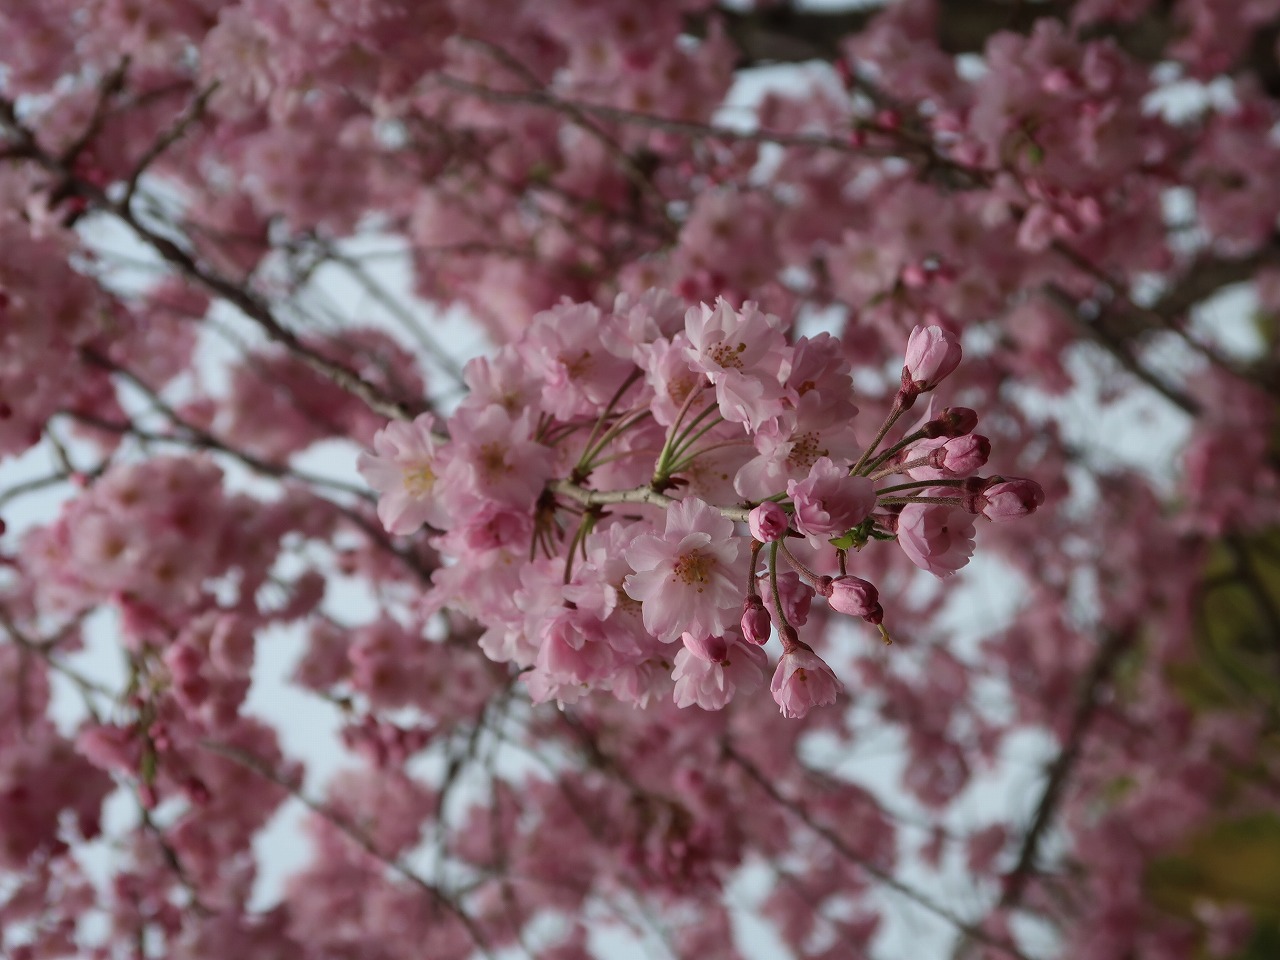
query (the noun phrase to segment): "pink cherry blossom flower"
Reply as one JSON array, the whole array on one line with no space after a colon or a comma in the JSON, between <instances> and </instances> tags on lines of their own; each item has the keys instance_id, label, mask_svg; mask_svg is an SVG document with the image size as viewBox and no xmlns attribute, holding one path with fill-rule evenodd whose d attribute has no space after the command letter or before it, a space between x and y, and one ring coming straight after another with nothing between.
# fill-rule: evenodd
<instances>
[{"instance_id":1,"label":"pink cherry blossom flower","mask_svg":"<svg viewBox=\"0 0 1280 960\"><path fill-rule=\"evenodd\" d=\"M743 593L738 568L739 543L734 536L734 525L713 507L698 498L688 498L668 508L664 535L641 535L624 553L634 572L625 579L626 594L642 603L643 622L649 632L664 642L675 641L683 632L720 636L734 619Z\"/></svg>"},{"instance_id":2,"label":"pink cherry blossom flower","mask_svg":"<svg viewBox=\"0 0 1280 960\"><path fill-rule=\"evenodd\" d=\"M972 515L960 507L947 504L932 504L910 503L905 506L898 518L897 539L900 547L915 565L941 578L950 576L967 564L974 551L974 523Z\"/></svg>"},{"instance_id":3,"label":"pink cherry blossom flower","mask_svg":"<svg viewBox=\"0 0 1280 960\"><path fill-rule=\"evenodd\" d=\"M729 642L724 636L714 636L710 637L686 633L682 637L684 648L698 657L711 663L723 663L728 656Z\"/></svg>"},{"instance_id":4,"label":"pink cherry blossom flower","mask_svg":"<svg viewBox=\"0 0 1280 960\"><path fill-rule=\"evenodd\" d=\"M779 661L771 683L771 692L785 718L803 718L812 707L834 703L844 687L832 670L813 650L802 644L797 644L787 651Z\"/></svg>"},{"instance_id":5,"label":"pink cherry blossom flower","mask_svg":"<svg viewBox=\"0 0 1280 960\"><path fill-rule=\"evenodd\" d=\"M523 509L531 508L551 473L551 454L548 448L533 439L532 412L527 410L515 418L502 406L494 404L478 409L462 406L450 418L449 433L453 439L445 499L455 510L465 503L473 495Z\"/></svg>"},{"instance_id":6,"label":"pink cherry blossom flower","mask_svg":"<svg viewBox=\"0 0 1280 960\"><path fill-rule=\"evenodd\" d=\"M823 456L814 463L807 478L802 481L788 481L787 492L795 504L794 524L797 530L809 536L824 537L837 536L857 525L870 514L876 503L876 494L873 482L864 477L849 476L847 468L838 465L829 458Z\"/></svg>"},{"instance_id":7,"label":"pink cherry blossom flower","mask_svg":"<svg viewBox=\"0 0 1280 960\"><path fill-rule=\"evenodd\" d=\"M705 375L690 363L687 353L687 343L681 335L674 340L659 339L636 348L637 363L646 375L646 382L652 392L650 406L654 419L665 427L674 423L681 409L693 393L707 386Z\"/></svg>"},{"instance_id":8,"label":"pink cherry blossom flower","mask_svg":"<svg viewBox=\"0 0 1280 960\"><path fill-rule=\"evenodd\" d=\"M759 310L755 303L748 302L737 312L723 298L712 308L706 304L690 309L686 315L687 358L714 383L722 416L728 421L746 424L752 431L783 413L785 391L779 377L790 358L790 350L782 333L780 319Z\"/></svg>"},{"instance_id":9,"label":"pink cherry blossom flower","mask_svg":"<svg viewBox=\"0 0 1280 960\"><path fill-rule=\"evenodd\" d=\"M574 304L566 301L535 316L531 326L517 347L517 351L530 369L542 378L542 408L564 421L577 416L591 416L603 406L631 370L630 362L611 353L601 344L599 331L603 321L599 309L592 304Z\"/></svg>"},{"instance_id":10,"label":"pink cherry blossom flower","mask_svg":"<svg viewBox=\"0 0 1280 960\"><path fill-rule=\"evenodd\" d=\"M604 678L618 665L618 656L607 640L602 622L586 611L563 607L544 624L539 639L541 643L534 670L523 675L535 702L543 702L549 699L572 700L589 684Z\"/></svg>"},{"instance_id":11,"label":"pink cherry blossom flower","mask_svg":"<svg viewBox=\"0 0 1280 960\"><path fill-rule=\"evenodd\" d=\"M380 494L377 509L379 519L388 532L398 535L412 534L426 522L443 529L450 526L450 516L435 497L437 481L443 469L439 445L433 437L434 416L422 413L412 423L392 422L374 435L374 453L361 452L356 466L369 485Z\"/></svg>"},{"instance_id":12,"label":"pink cherry blossom flower","mask_svg":"<svg viewBox=\"0 0 1280 960\"><path fill-rule=\"evenodd\" d=\"M767 658L761 648L734 641L729 647L724 658L718 662L709 661L684 648L676 654L672 678L675 682L674 703L681 708L696 705L706 710L718 710L724 707L738 691L749 692L761 685Z\"/></svg>"}]
</instances>

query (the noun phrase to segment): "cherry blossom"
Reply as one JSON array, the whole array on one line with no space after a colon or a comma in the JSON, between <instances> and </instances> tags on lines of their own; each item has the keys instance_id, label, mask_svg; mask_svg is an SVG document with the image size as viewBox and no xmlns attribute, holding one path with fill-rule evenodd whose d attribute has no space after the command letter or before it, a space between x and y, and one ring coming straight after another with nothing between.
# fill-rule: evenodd
<instances>
[{"instance_id":1,"label":"cherry blossom","mask_svg":"<svg viewBox=\"0 0 1280 960\"><path fill-rule=\"evenodd\" d=\"M1267 954L1276 939L1275 822L1277 355L1280 278L1275 0L1009 4L901 0L857 8L702 0L349 0L42 0L0 8L0 583L0 953L6 957L421 957L591 957L626 939L679 956L745 956L766 942L795 957L920 956L1198 960Z\"/></svg>"},{"instance_id":2,"label":"cherry blossom","mask_svg":"<svg viewBox=\"0 0 1280 960\"><path fill-rule=\"evenodd\" d=\"M662 641L671 642L685 632L721 635L732 620L730 614L740 605L741 587L735 576L740 545L733 537L733 524L707 503L691 497L669 508L663 535L641 535L626 551L626 559L634 571L624 582L627 595L641 602L645 627Z\"/></svg>"},{"instance_id":3,"label":"cherry blossom","mask_svg":"<svg viewBox=\"0 0 1280 960\"><path fill-rule=\"evenodd\" d=\"M831 704L835 702L843 686L828 665L809 648L800 645L786 651L778 664L771 683L771 692L783 715L792 718L803 718L813 707Z\"/></svg>"}]
</instances>

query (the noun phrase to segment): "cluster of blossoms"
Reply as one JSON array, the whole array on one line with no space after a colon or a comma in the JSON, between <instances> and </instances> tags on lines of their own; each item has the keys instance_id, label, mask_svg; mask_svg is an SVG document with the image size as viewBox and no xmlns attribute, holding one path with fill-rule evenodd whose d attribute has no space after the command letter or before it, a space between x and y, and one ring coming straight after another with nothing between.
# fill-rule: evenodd
<instances>
[{"instance_id":1,"label":"cluster of blossoms","mask_svg":"<svg viewBox=\"0 0 1280 960\"><path fill-rule=\"evenodd\" d=\"M966 407L929 411L896 441L880 447L919 396L932 391L960 364L958 339L939 327L917 327L910 336L898 394L870 445L860 448L854 433L855 404L849 364L828 334L789 342L782 322L749 301L739 310L723 300L686 309L675 297L652 290L640 297L619 296L612 312L568 302L536 316L523 337L465 370L471 392L438 433L431 414L386 426L360 461L360 471L380 495L378 514L391 534L412 534L425 523L438 532L435 544L449 562L435 574L428 608L459 610L482 624L481 647L491 659L517 664L534 699L570 702L594 688L640 706L673 682L675 703L719 710L739 691L760 686L768 660L762 649L776 630L783 647L771 688L784 716L801 717L814 705L834 702L842 685L830 667L798 636L816 594L841 614L862 617L889 639L875 585L849 572L849 557L874 540L896 540L912 563L940 577L955 573L973 554L975 517L1006 520L1029 514L1044 498L1033 480L977 476L991 451L988 439L973 433L978 416Z\"/></svg>"}]
</instances>

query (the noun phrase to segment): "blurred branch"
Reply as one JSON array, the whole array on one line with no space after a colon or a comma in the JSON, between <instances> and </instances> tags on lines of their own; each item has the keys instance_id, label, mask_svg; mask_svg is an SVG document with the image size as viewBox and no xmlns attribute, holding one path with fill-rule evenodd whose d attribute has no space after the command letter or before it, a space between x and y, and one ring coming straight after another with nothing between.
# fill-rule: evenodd
<instances>
[{"instance_id":1,"label":"blurred branch","mask_svg":"<svg viewBox=\"0 0 1280 960\"><path fill-rule=\"evenodd\" d=\"M1051 248L1074 266L1102 285L1108 299L1095 316L1081 325L1091 337L1111 351L1128 369L1193 415L1198 412L1182 402L1192 399L1183 393L1174 398L1168 385L1158 387L1153 376L1129 364L1136 364L1133 353L1134 341L1145 332L1169 331L1213 365L1233 375L1247 380L1273 396L1280 397L1280 385L1266 363L1255 370L1225 355L1212 344L1192 335L1187 327L1190 311L1225 287L1248 281L1263 267L1280 264L1280 237L1274 236L1270 242L1251 254L1237 258L1225 258L1209 254L1201 256L1188 265L1152 306L1143 306L1135 301L1126 284L1068 244L1058 241ZM1051 293L1051 298L1062 303L1062 291ZM1074 312L1078 318L1083 316L1078 304Z\"/></svg>"},{"instance_id":2,"label":"blurred branch","mask_svg":"<svg viewBox=\"0 0 1280 960\"><path fill-rule=\"evenodd\" d=\"M812 60L834 61L841 58L844 40L863 31L884 6L847 10L798 9L794 4L785 3L746 10L718 8L711 14L690 18L687 30L696 36L705 36L712 16L724 25L726 33L741 53L740 67L772 62L788 63ZM1027 35L1041 18L1069 22L1075 0L937 0L936 37L941 50L954 54L981 52L992 35L1006 30ZM1083 40L1109 38L1136 60L1153 64L1169 59L1168 47L1183 36L1186 29L1173 2L1154 3L1147 13L1127 23L1114 20L1091 23L1077 32ZM1280 21L1273 21L1254 31L1234 71L1253 72L1269 95L1280 95L1280 62L1273 53L1280 31Z\"/></svg>"},{"instance_id":3,"label":"blurred branch","mask_svg":"<svg viewBox=\"0 0 1280 960\"><path fill-rule=\"evenodd\" d=\"M200 744L205 750L236 763L282 789L313 813L328 822L364 851L421 890L438 906L442 907L462 924L482 956L494 960L495 955L490 947L488 938L478 924L449 894L404 863L401 858L390 856L380 851L373 838L357 825L340 816L323 803L310 797L291 779L281 774L270 765L252 754L235 746L211 740L205 740Z\"/></svg>"},{"instance_id":4,"label":"blurred branch","mask_svg":"<svg viewBox=\"0 0 1280 960\"><path fill-rule=\"evenodd\" d=\"M1067 734L1057 755L1047 769L1046 781L1026 832L1014 867L1006 878L1000 906L1011 907L1020 902L1029 881L1034 874L1040 845L1056 814L1071 774L1081 754L1085 740L1119 661L1132 644L1134 637L1131 631L1108 633L1099 647L1080 686Z\"/></svg>"},{"instance_id":5,"label":"blurred branch","mask_svg":"<svg viewBox=\"0 0 1280 960\"><path fill-rule=\"evenodd\" d=\"M790 812L848 861L855 864L876 880L952 925L964 935L966 939L982 943L1016 960L1028 960L1027 956L1014 944L985 930L981 926L971 923L923 893L904 883L888 871L876 865L855 851L832 829L816 821L811 814L802 804L783 795L777 787L752 761L726 742L723 746L725 756L736 765L777 804Z\"/></svg>"},{"instance_id":6,"label":"blurred branch","mask_svg":"<svg viewBox=\"0 0 1280 960\"><path fill-rule=\"evenodd\" d=\"M1133 345L1086 315L1082 303L1056 284L1047 284L1043 289L1047 298L1064 313L1085 337L1097 343L1117 360L1124 369L1191 416L1197 416L1202 411L1199 402L1178 388L1167 383L1142 365L1133 352Z\"/></svg>"},{"instance_id":7,"label":"blurred branch","mask_svg":"<svg viewBox=\"0 0 1280 960\"><path fill-rule=\"evenodd\" d=\"M585 115L698 139L711 139L727 143L771 144L786 147L834 151L861 156L892 157L919 161L929 170L942 170L954 175L963 183L986 184L989 178L987 171L964 165L937 152L929 137L912 135L911 131L860 119L851 124L850 133L855 129L888 139L885 145L857 144L849 137L764 130L743 130L719 124L668 117L661 117L642 112L563 98L548 90L512 91L492 88L447 74L439 74L434 79L442 86L495 103L518 103L544 107L569 116Z\"/></svg>"},{"instance_id":8,"label":"blurred branch","mask_svg":"<svg viewBox=\"0 0 1280 960\"><path fill-rule=\"evenodd\" d=\"M1133 631L1117 631L1105 636L1079 686L1075 705L1066 734L1055 758L1047 767L1045 782L1022 840L1015 865L1005 877L996 910L1009 910L1019 905L1031 880L1036 874L1040 847L1048 830L1055 819L1075 767L1082 754L1085 741L1121 657L1130 647L1134 639ZM976 939L966 933L953 950L953 958L967 957Z\"/></svg>"},{"instance_id":9,"label":"blurred branch","mask_svg":"<svg viewBox=\"0 0 1280 960\"><path fill-rule=\"evenodd\" d=\"M122 203L127 207L131 204L141 176L160 156L184 136L188 129L202 117L209 99L217 88L219 83L215 82L205 87L192 101L187 109L168 130L156 139L137 162L127 179Z\"/></svg>"},{"instance_id":10,"label":"blurred branch","mask_svg":"<svg viewBox=\"0 0 1280 960\"><path fill-rule=\"evenodd\" d=\"M19 119L13 101L0 97L0 127L6 127L15 140L16 154L30 160L59 178L60 184L68 184L76 194L89 200L96 209L116 217L142 242L179 273L233 306L259 326L270 339L280 344L317 372L359 398L374 411L390 419L410 420L421 411L420 406L391 398L343 364L331 360L302 341L299 335L281 323L264 300L254 291L221 275L210 266L200 263L194 254L141 220L129 202L113 200L102 188L80 176L63 161L44 150L33 135Z\"/></svg>"}]
</instances>

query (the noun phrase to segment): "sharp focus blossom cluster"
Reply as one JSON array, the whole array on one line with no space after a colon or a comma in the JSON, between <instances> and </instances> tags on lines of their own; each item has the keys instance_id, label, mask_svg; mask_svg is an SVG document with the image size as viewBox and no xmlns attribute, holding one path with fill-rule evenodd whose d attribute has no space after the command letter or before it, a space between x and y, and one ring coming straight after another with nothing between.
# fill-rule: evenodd
<instances>
[{"instance_id":1,"label":"sharp focus blossom cluster","mask_svg":"<svg viewBox=\"0 0 1280 960\"><path fill-rule=\"evenodd\" d=\"M461 611L483 626L480 644L489 658L518 666L534 699L570 702L595 689L640 706L669 693L678 705L720 709L737 693L762 686L768 662L761 649L776 631L783 649L770 688L784 716L801 717L814 705L834 702L842 686L833 671L799 635L815 594L837 612L871 622L889 640L875 585L850 570L874 575L877 541L896 541L911 563L941 578L957 572L974 553L975 519L1006 520L1032 513L1044 498L1034 480L978 476L991 449L968 408L947 408L904 429L898 426L919 395L934 391L961 362L960 342L941 327L916 327L908 340L898 396L869 444L860 445L855 434L856 403L849 365L830 336L789 338L784 322L749 301L738 310L724 299L687 308L670 294L652 290L639 297L619 297L612 311L567 302L536 316L523 336L465 371L473 391L444 423L427 414L382 428L358 467L379 494L378 515L389 532L406 536L428 525L448 563L437 571L427 605Z\"/></svg>"}]
</instances>

